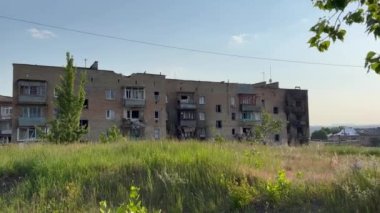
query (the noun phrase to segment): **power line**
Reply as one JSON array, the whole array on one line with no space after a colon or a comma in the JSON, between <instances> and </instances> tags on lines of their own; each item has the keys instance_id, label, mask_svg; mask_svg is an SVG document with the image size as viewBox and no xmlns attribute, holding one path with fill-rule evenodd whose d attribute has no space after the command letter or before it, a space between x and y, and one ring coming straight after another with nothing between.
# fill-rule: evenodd
<instances>
[{"instance_id":1,"label":"power line","mask_svg":"<svg viewBox=\"0 0 380 213\"><path fill-rule=\"evenodd\" d=\"M198 49L175 46L152 42L132 39L123 37L86 31L54 25L18 18L0 15L1 20L2 19L19 22L32 24L46 27L56 29L88 35L105 38L119 40L134 43L146 45L151 46L166 48L198 53L215 55L219 56L223 56L239 58L266 61L282 62L287 63L305 64L312 65L320 65L327 66L363 68L363 66L356 65L340 64L328 63L308 61L296 60L282 59L278 58L260 57L234 54L214 51Z\"/></svg>"}]
</instances>

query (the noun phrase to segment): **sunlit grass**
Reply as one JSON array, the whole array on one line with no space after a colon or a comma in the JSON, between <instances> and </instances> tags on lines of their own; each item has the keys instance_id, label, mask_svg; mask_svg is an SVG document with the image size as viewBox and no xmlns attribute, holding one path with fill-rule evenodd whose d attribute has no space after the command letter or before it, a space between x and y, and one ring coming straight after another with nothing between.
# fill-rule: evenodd
<instances>
[{"instance_id":1,"label":"sunlit grass","mask_svg":"<svg viewBox=\"0 0 380 213\"><path fill-rule=\"evenodd\" d=\"M380 199L380 182L379 157L380 149L374 149L341 146L337 147L316 145L297 147L255 145L234 142L218 143L190 141L183 142L169 141L141 141L137 142L102 144L74 144L70 145L32 144L9 145L0 147L0 209L7 211L51 211L58 210L71 212L76 211L97 211L99 201L105 200L112 206L116 206L128 199L128 190L132 184L140 187L143 204L150 209L161 209L167 212L189 212L262 211L297 211L301 210L310 211L318 210L327 211L334 206L343 211L368 211L379 210L379 205L371 200ZM276 180L277 173L283 169L292 186L279 201L271 198L266 186ZM250 201L243 206L236 206L235 199L242 199ZM367 199L357 198L355 192Z\"/></svg>"}]
</instances>

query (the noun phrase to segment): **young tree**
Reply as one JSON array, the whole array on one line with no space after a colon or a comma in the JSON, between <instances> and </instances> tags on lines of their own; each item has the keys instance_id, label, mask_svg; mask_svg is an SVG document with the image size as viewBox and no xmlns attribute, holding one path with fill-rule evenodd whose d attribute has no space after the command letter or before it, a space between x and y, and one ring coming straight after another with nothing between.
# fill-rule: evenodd
<instances>
[{"instance_id":1,"label":"young tree","mask_svg":"<svg viewBox=\"0 0 380 213\"><path fill-rule=\"evenodd\" d=\"M346 30L342 28L345 26L349 26L353 24L365 24L367 33L373 35L376 40L380 35L380 0L312 0L314 7L327 12L330 12L331 16L320 18L318 22L309 30L315 34L308 42L311 47L315 47L321 52L328 50L331 42L335 42L337 40L343 41L346 34ZM371 69L380 75L380 54L373 51L369 51L365 59L365 67L369 70Z\"/></svg>"},{"instance_id":2,"label":"young tree","mask_svg":"<svg viewBox=\"0 0 380 213\"><path fill-rule=\"evenodd\" d=\"M85 73L82 73L81 78L77 87L75 85L75 80L77 71L73 64L74 60L71 54L67 52L66 56L67 64L65 68L64 76L61 76L60 85L56 88L57 96L56 102L55 102L57 110L57 115L56 119L51 122L50 131L47 133L46 138L48 141L58 143L70 143L78 141L81 137L83 135L87 133L86 127L80 127L80 117L85 99Z\"/></svg>"},{"instance_id":3,"label":"young tree","mask_svg":"<svg viewBox=\"0 0 380 213\"><path fill-rule=\"evenodd\" d=\"M266 144L270 135L273 134L280 132L282 126L282 122L279 120L274 119L268 112L263 111L262 114L261 119L261 123L253 127L254 139L259 142L261 142L264 144Z\"/></svg>"}]
</instances>

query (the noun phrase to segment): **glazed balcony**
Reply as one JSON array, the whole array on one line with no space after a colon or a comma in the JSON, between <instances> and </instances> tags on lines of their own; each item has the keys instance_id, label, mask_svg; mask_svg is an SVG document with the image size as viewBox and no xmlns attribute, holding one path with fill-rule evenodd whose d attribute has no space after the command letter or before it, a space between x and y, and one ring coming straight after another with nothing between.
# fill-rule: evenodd
<instances>
[{"instance_id":1,"label":"glazed balcony","mask_svg":"<svg viewBox=\"0 0 380 213\"><path fill-rule=\"evenodd\" d=\"M18 120L18 125L21 126L41 126L46 124L46 118L44 117L19 117Z\"/></svg>"},{"instance_id":2,"label":"glazed balcony","mask_svg":"<svg viewBox=\"0 0 380 213\"><path fill-rule=\"evenodd\" d=\"M145 99L125 99L124 97L123 102L124 107L131 108L141 108L145 107Z\"/></svg>"}]
</instances>

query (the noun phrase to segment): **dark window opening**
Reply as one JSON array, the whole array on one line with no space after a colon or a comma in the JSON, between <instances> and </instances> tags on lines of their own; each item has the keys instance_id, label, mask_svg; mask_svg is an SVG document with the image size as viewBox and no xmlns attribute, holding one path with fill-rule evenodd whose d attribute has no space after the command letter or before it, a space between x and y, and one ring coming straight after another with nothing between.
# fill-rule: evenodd
<instances>
[{"instance_id":1,"label":"dark window opening","mask_svg":"<svg viewBox=\"0 0 380 213\"><path fill-rule=\"evenodd\" d=\"M83 109L88 109L89 107L89 100L87 99L86 98L83 105Z\"/></svg>"},{"instance_id":2,"label":"dark window opening","mask_svg":"<svg viewBox=\"0 0 380 213\"><path fill-rule=\"evenodd\" d=\"M235 135L235 129L233 127L232 131L232 135Z\"/></svg>"},{"instance_id":3,"label":"dark window opening","mask_svg":"<svg viewBox=\"0 0 380 213\"><path fill-rule=\"evenodd\" d=\"M88 122L89 124L88 120L80 120L80 127L82 127L86 129L88 128Z\"/></svg>"},{"instance_id":4,"label":"dark window opening","mask_svg":"<svg viewBox=\"0 0 380 213\"><path fill-rule=\"evenodd\" d=\"M216 128L222 128L222 121L221 120L217 120L216 123Z\"/></svg>"},{"instance_id":5,"label":"dark window opening","mask_svg":"<svg viewBox=\"0 0 380 213\"><path fill-rule=\"evenodd\" d=\"M155 111L155 119L158 120L159 118L159 112L157 111Z\"/></svg>"},{"instance_id":6,"label":"dark window opening","mask_svg":"<svg viewBox=\"0 0 380 213\"><path fill-rule=\"evenodd\" d=\"M273 113L276 114L280 113L279 112L279 111L278 107L274 107L273 109Z\"/></svg>"},{"instance_id":7,"label":"dark window opening","mask_svg":"<svg viewBox=\"0 0 380 213\"><path fill-rule=\"evenodd\" d=\"M90 81L93 82L93 77L92 78L91 76Z\"/></svg>"},{"instance_id":8,"label":"dark window opening","mask_svg":"<svg viewBox=\"0 0 380 213\"><path fill-rule=\"evenodd\" d=\"M301 101L296 101L296 107L301 107Z\"/></svg>"},{"instance_id":9,"label":"dark window opening","mask_svg":"<svg viewBox=\"0 0 380 213\"><path fill-rule=\"evenodd\" d=\"M134 110L133 109L131 118L135 119L139 119L139 111L138 110Z\"/></svg>"},{"instance_id":10,"label":"dark window opening","mask_svg":"<svg viewBox=\"0 0 380 213\"><path fill-rule=\"evenodd\" d=\"M265 106L265 100L263 99L261 100L262 106Z\"/></svg>"},{"instance_id":11,"label":"dark window opening","mask_svg":"<svg viewBox=\"0 0 380 213\"><path fill-rule=\"evenodd\" d=\"M222 110L221 109L221 105L216 105L216 112L220 113Z\"/></svg>"},{"instance_id":12,"label":"dark window opening","mask_svg":"<svg viewBox=\"0 0 380 213\"><path fill-rule=\"evenodd\" d=\"M157 103L159 100L159 93L160 92L156 91L154 93L155 102Z\"/></svg>"},{"instance_id":13,"label":"dark window opening","mask_svg":"<svg viewBox=\"0 0 380 213\"><path fill-rule=\"evenodd\" d=\"M275 141L278 142L280 141L280 136L281 135L277 134L275 136Z\"/></svg>"},{"instance_id":14,"label":"dark window opening","mask_svg":"<svg viewBox=\"0 0 380 213\"><path fill-rule=\"evenodd\" d=\"M303 136L303 131L301 127L298 127L297 130L297 135L299 136Z\"/></svg>"},{"instance_id":15,"label":"dark window opening","mask_svg":"<svg viewBox=\"0 0 380 213\"><path fill-rule=\"evenodd\" d=\"M231 115L231 119L234 120L236 120L236 113L234 111Z\"/></svg>"}]
</instances>

